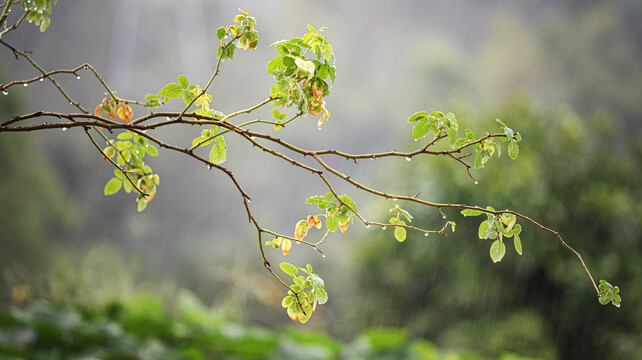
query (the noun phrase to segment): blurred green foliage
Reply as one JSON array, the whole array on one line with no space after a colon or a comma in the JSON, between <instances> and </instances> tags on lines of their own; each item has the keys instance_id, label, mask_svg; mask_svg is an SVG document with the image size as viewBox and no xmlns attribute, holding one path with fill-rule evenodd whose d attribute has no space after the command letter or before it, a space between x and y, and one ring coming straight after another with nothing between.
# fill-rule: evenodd
<instances>
[{"instance_id":1,"label":"blurred green foliage","mask_svg":"<svg viewBox=\"0 0 642 360\"><path fill-rule=\"evenodd\" d=\"M405 330L380 328L366 331L351 343L341 343L322 334L293 328L270 331L229 321L222 314L203 305L194 295L187 291L179 291L174 309L167 309L157 297L139 294L128 301L115 301L96 307L73 306L42 301L33 302L23 307L17 307L8 312L0 314L0 359L54 360L59 359L189 359L281 359L381 359L472 360L481 359L477 354L446 352L423 340L413 340ZM506 352L501 356L501 360L529 360Z\"/></svg>"}]
</instances>

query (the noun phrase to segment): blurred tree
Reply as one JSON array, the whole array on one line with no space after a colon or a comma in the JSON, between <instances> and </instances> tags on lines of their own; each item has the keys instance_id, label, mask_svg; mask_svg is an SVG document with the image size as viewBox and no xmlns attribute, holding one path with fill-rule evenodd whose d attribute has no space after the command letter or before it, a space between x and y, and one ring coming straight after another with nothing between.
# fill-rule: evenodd
<instances>
[{"instance_id":1,"label":"blurred tree","mask_svg":"<svg viewBox=\"0 0 642 360\"><path fill-rule=\"evenodd\" d=\"M29 151L35 139L31 137L19 135L14 137L3 137L0 141L0 168L2 172L0 179L0 217L1 221L0 238L0 262L2 269L0 276L0 308L14 301L19 302L27 300L32 296L47 291L47 278L42 274L52 265L56 250L49 240L57 238L73 223L73 206L65 199L65 195L60 190L59 183L46 161ZM14 100L0 96L0 118L5 118L16 111L18 107ZM41 251L46 247L51 251Z\"/></svg>"}]
</instances>

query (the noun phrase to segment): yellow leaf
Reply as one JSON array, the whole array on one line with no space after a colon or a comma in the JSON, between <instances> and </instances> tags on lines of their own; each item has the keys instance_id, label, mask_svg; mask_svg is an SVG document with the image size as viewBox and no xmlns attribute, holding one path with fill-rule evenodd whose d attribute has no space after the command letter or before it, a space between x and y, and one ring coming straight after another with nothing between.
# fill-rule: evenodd
<instances>
[{"instance_id":1,"label":"yellow leaf","mask_svg":"<svg viewBox=\"0 0 642 360\"><path fill-rule=\"evenodd\" d=\"M290 251L292 247L292 242L288 239L283 239L281 246L283 256L287 256Z\"/></svg>"},{"instance_id":2,"label":"yellow leaf","mask_svg":"<svg viewBox=\"0 0 642 360\"><path fill-rule=\"evenodd\" d=\"M103 104L99 105L95 108L94 115L97 116L101 116L102 109L102 105Z\"/></svg>"},{"instance_id":3,"label":"yellow leaf","mask_svg":"<svg viewBox=\"0 0 642 360\"><path fill-rule=\"evenodd\" d=\"M344 232L348 229L349 223L349 222L348 220L345 224L341 225L340 223L339 228L340 229L342 233L346 233Z\"/></svg>"},{"instance_id":4,"label":"yellow leaf","mask_svg":"<svg viewBox=\"0 0 642 360\"><path fill-rule=\"evenodd\" d=\"M289 316L291 320L295 321L299 321L305 317L303 316L305 316L296 303L291 304L287 309L288 316Z\"/></svg>"},{"instance_id":5,"label":"yellow leaf","mask_svg":"<svg viewBox=\"0 0 642 360\"><path fill-rule=\"evenodd\" d=\"M303 240L307 234L308 230L307 221L305 220L301 220L295 225L294 238L298 240Z\"/></svg>"},{"instance_id":6,"label":"yellow leaf","mask_svg":"<svg viewBox=\"0 0 642 360\"><path fill-rule=\"evenodd\" d=\"M317 124L318 128L318 130L321 130L323 123L330 117L330 113L327 109L323 108L324 115L319 119Z\"/></svg>"},{"instance_id":7,"label":"yellow leaf","mask_svg":"<svg viewBox=\"0 0 642 360\"><path fill-rule=\"evenodd\" d=\"M131 107L129 105L125 104L119 104L119 106L117 106L117 112L118 118L128 124L131 120L133 115L133 111Z\"/></svg>"},{"instance_id":8,"label":"yellow leaf","mask_svg":"<svg viewBox=\"0 0 642 360\"><path fill-rule=\"evenodd\" d=\"M307 217L307 221L308 229L312 229L310 228L315 227L318 229L321 229L322 225L322 223L319 217L310 215Z\"/></svg>"},{"instance_id":9,"label":"yellow leaf","mask_svg":"<svg viewBox=\"0 0 642 360\"><path fill-rule=\"evenodd\" d=\"M315 81L312 85L312 93L314 97L317 101L321 101L322 98L324 93L324 88L322 87L317 87L317 83Z\"/></svg>"}]
</instances>

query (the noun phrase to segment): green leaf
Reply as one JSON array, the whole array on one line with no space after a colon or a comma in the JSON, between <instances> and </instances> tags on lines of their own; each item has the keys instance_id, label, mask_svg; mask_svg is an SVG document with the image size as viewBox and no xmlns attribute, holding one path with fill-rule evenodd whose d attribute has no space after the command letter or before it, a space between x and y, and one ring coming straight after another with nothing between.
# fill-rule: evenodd
<instances>
[{"instance_id":1,"label":"green leaf","mask_svg":"<svg viewBox=\"0 0 642 360\"><path fill-rule=\"evenodd\" d=\"M183 87L181 87L181 85L174 83L170 83L163 87L161 91L161 95L168 98L178 98L182 95L184 91Z\"/></svg>"},{"instance_id":2,"label":"green leaf","mask_svg":"<svg viewBox=\"0 0 642 360\"><path fill-rule=\"evenodd\" d=\"M314 196L307 199L306 198L305 204L316 204L323 200L323 197L319 196Z\"/></svg>"},{"instance_id":3,"label":"green leaf","mask_svg":"<svg viewBox=\"0 0 642 360\"><path fill-rule=\"evenodd\" d=\"M479 210L471 209L465 209L461 211L461 214L465 216L477 216L483 214L483 212Z\"/></svg>"},{"instance_id":4,"label":"green leaf","mask_svg":"<svg viewBox=\"0 0 642 360\"><path fill-rule=\"evenodd\" d=\"M506 250L505 244L499 240L495 240L491 246L490 249L490 256L493 262L496 263L500 261L501 261L505 254Z\"/></svg>"},{"instance_id":5,"label":"green leaf","mask_svg":"<svg viewBox=\"0 0 642 360\"><path fill-rule=\"evenodd\" d=\"M517 236L518 235L521 233L521 225L519 224L515 224L512 230L513 235Z\"/></svg>"},{"instance_id":6,"label":"green leaf","mask_svg":"<svg viewBox=\"0 0 642 360\"><path fill-rule=\"evenodd\" d=\"M395 227L394 234L395 239L400 242L401 242L405 241L406 237L406 229L402 227Z\"/></svg>"},{"instance_id":7,"label":"green leaf","mask_svg":"<svg viewBox=\"0 0 642 360\"><path fill-rule=\"evenodd\" d=\"M327 192L324 196L324 200L328 202L332 201L334 199L334 195L330 192Z\"/></svg>"},{"instance_id":8,"label":"green leaf","mask_svg":"<svg viewBox=\"0 0 642 360\"><path fill-rule=\"evenodd\" d=\"M519 153L519 145L514 141L510 141L510 142L508 145L508 149L507 149L509 157L512 159L516 159L518 157Z\"/></svg>"},{"instance_id":9,"label":"green leaf","mask_svg":"<svg viewBox=\"0 0 642 360\"><path fill-rule=\"evenodd\" d=\"M226 32L225 28L221 27L217 29L216 35L219 40L222 40L226 34Z\"/></svg>"},{"instance_id":10,"label":"green leaf","mask_svg":"<svg viewBox=\"0 0 642 360\"><path fill-rule=\"evenodd\" d=\"M322 305L323 304L325 304L328 300L328 296L326 291L324 290L326 289L319 289L316 291L317 299L318 303Z\"/></svg>"},{"instance_id":11,"label":"green leaf","mask_svg":"<svg viewBox=\"0 0 642 360\"><path fill-rule=\"evenodd\" d=\"M430 127L427 121L419 121L415 126L413 129L412 134L413 139L416 140L420 139L427 135L430 129Z\"/></svg>"},{"instance_id":12,"label":"green leaf","mask_svg":"<svg viewBox=\"0 0 642 360\"><path fill-rule=\"evenodd\" d=\"M490 225L488 220L484 220L480 225L478 231L478 237L481 239L487 239L488 237L488 233Z\"/></svg>"},{"instance_id":13,"label":"green leaf","mask_svg":"<svg viewBox=\"0 0 642 360\"><path fill-rule=\"evenodd\" d=\"M513 138L514 134L513 130L511 128L505 127L504 128L504 132L508 139L509 140L511 140Z\"/></svg>"},{"instance_id":14,"label":"green leaf","mask_svg":"<svg viewBox=\"0 0 642 360\"><path fill-rule=\"evenodd\" d=\"M619 294L619 286L613 286L605 280L600 280L599 290L600 290L599 302L603 305L607 305L610 301L615 307L620 307L621 302L621 298Z\"/></svg>"},{"instance_id":15,"label":"green leaf","mask_svg":"<svg viewBox=\"0 0 642 360\"><path fill-rule=\"evenodd\" d=\"M339 224L338 219L334 216L330 215L332 216L328 216L326 220L326 226L329 231L334 232L338 229Z\"/></svg>"},{"instance_id":16,"label":"green leaf","mask_svg":"<svg viewBox=\"0 0 642 360\"><path fill-rule=\"evenodd\" d=\"M423 111L419 112L417 112L410 116L407 121L409 123L411 123L426 119L428 114L427 112Z\"/></svg>"},{"instance_id":17,"label":"green leaf","mask_svg":"<svg viewBox=\"0 0 642 360\"><path fill-rule=\"evenodd\" d=\"M49 27L50 23L50 19L48 16L44 16L40 25L40 32L43 32Z\"/></svg>"},{"instance_id":18,"label":"green leaf","mask_svg":"<svg viewBox=\"0 0 642 360\"><path fill-rule=\"evenodd\" d=\"M150 156L157 156L159 153L157 149L152 145L151 144L147 144L145 147L145 149Z\"/></svg>"},{"instance_id":19,"label":"green leaf","mask_svg":"<svg viewBox=\"0 0 642 360\"><path fill-rule=\"evenodd\" d=\"M279 110L275 108L273 109L272 109L271 113L274 119L279 120L281 119L281 114Z\"/></svg>"},{"instance_id":20,"label":"green leaf","mask_svg":"<svg viewBox=\"0 0 642 360\"><path fill-rule=\"evenodd\" d=\"M226 146L223 138L224 137L220 136L216 138L216 142L212 146L209 156L209 161L215 164L219 165L226 161Z\"/></svg>"},{"instance_id":21,"label":"green leaf","mask_svg":"<svg viewBox=\"0 0 642 360\"><path fill-rule=\"evenodd\" d=\"M283 262L279 265L281 269L285 274L295 277L298 272L298 268L295 266L291 264L285 262Z\"/></svg>"},{"instance_id":22,"label":"green leaf","mask_svg":"<svg viewBox=\"0 0 642 360\"><path fill-rule=\"evenodd\" d=\"M310 274L310 279L312 283L312 287L316 290L322 289L324 286L324 281L318 276L314 274Z\"/></svg>"},{"instance_id":23,"label":"green leaf","mask_svg":"<svg viewBox=\"0 0 642 360\"><path fill-rule=\"evenodd\" d=\"M522 246L521 241L518 235L515 235L514 238L514 245L516 252L520 255L522 255Z\"/></svg>"},{"instance_id":24,"label":"green leaf","mask_svg":"<svg viewBox=\"0 0 642 360\"><path fill-rule=\"evenodd\" d=\"M147 205L143 196L141 195L139 195L137 206L137 211L140 212L144 211L146 209Z\"/></svg>"},{"instance_id":25,"label":"green leaf","mask_svg":"<svg viewBox=\"0 0 642 360\"><path fill-rule=\"evenodd\" d=\"M475 135L471 130L467 129L466 128L465 133L466 137L471 140L476 140L476 136Z\"/></svg>"},{"instance_id":26,"label":"green leaf","mask_svg":"<svg viewBox=\"0 0 642 360\"><path fill-rule=\"evenodd\" d=\"M130 132L126 131L127 132L120 133L117 137L118 139L123 140L131 139L133 136L134 135Z\"/></svg>"},{"instance_id":27,"label":"green leaf","mask_svg":"<svg viewBox=\"0 0 642 360\"><path fill-rule=\"evenodd\" d=\"M478 154L477 155L474 161L474 167L478 169L483 167L483 152L482 152Z\"/></svg>"},{"instance_id":28,"label":"green leaf","mask_svg":"<svg viewBox=\"0 0 642 360\"><path fill-rule=\"evenodd\" d=\"M104 149L104 151L105 155L110 158L114 158L113 157L116 153L116 149L114 147L110 146L109 146Z\"/></svg>"},{"instance_id":29,"label":"green leaf","mask_svg":"<svg viewBox=\"0 0 642 360\"><path fill-rule=\"evenodd\" d=\"M124 180L126 179L126 177L121 170L117 169L114 169L114 176L119 179Z\"/></svg>"},{"instance_id":30,"label":"green leaf","mask_svg":"<svg viewBox=\"0 0 642 360\"><path fill-rule=\"evenodd\" d=\"M122 182L120 179L116 178L111 178L106 184L104 188L104 195L106 196L114 194L118 192L122 186Z\"/></svg>"},{"instance_id":31,"label":"green leaf","mask_svg":"<svg viewBox=\"0 0 642 360\"><path fill-rule=\"evenodd\" d=\"M184 91L182 94L183 100L186 105L190 104L195 97L194 93L190 91Z\"/></svg>"},{"instance_id":32,"label":"green leaf","mask_svg":"<svg viewBox=\"0 0 642 360\"><path fill-rule=\"evenodd\" d=\"M182 88L187 89L189 85L189 83L187 79L184 75L179 75L177 78L178 83Z\"/></svg>"}]
</instances>

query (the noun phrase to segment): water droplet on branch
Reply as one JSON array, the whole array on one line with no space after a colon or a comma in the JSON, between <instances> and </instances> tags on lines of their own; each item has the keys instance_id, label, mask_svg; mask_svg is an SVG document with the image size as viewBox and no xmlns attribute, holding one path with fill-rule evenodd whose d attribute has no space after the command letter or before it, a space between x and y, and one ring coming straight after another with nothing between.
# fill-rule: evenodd
<instances>
[{"instance_id":1,"label":"water droplet on branch","mask_svg":"<svg viewBox=\"0 0 642 360\"><path fill-rule=\"evenodd\" d=\"M76 79L79 79L77 80L81 79L81 75L76 75Z\"/></svg>"},{"instance_id":2,"label":"water droplet on branch","mask_svg":"<svg viewBox=\"0 0 642 360\"><path fill-rule=\"evenodd\" d=\"M5 90L2 91L3 95L8 95L8 92Z\"/></svg>"},{"instance_id":3,"label":"water droplet on branch","mask_svg":"<svg viewBox=\"0 0 642 360\"><path fill-rule=\"evenodd\" d=\"M386 226L382 226L381 228L382 230L386 230L387 227Z\"/></svg>"},{"instance_id":4,"label":"water droplet on branch","mask_svg":"<svg viewBox=\"0 0 642 360\"><path fill-rule=\"evenodd\" d=\"M28 87L28 83L24 83L23 85L24 87Z\"/></svg>"},{"instance_id":5,"label":"water droplet on branch","mask_svg":"<svg viewBox=\"0 0 642 360\"><path fill-rule=\"evenodd\" d=\"M405 159L407 160L405 161L411 161L411 157L409 156L408 155Z\"/></svg>"},{"instance_id":6,"label":"water droplet on branch","mask_svg":"<svg viewBox=\"0 0 642 360\"><path fill-rule=\"evenodd\" d=\"M478 184L478 180L475 180L474 183L477 184Z\"/></svg>"},{"instance_id":7,"label":"water droplet on branch","mask_svg":"<svg viewBox=\"0 0 642 360\"><path fill-rule=\"evenodd\" d=\"M428 232L425 232L424 235L425 236L427 237L429 234Z\"/></svg>"},{"instance_id":8,"label":"water droplet on branch","mask_svg":"<svg viewBox=\"0 0 642 360\"><path fill-rule=\"evenodd\" d=\"M365 223L365 227L368 228L370 228L371 225L369 223Z\"/></svg>"},{"instance_id":9,"label":"water droplet on branch","mask_svg":"<svg viewBox=\"0 0 642 360\"><path fill-rule=\"evenodd\" d=\"M44 81L44 77L43 77L39 79L40 82Z\"/></svg>"},{"instance_id":10,"label":"water droplet on branch","mask_svg":"<svg viewBox=\"0 0 642 360\"><path fill-rule=\"evenodd\" d=\"M62 130L63 132L67 130L68 128L67 127L63 127Z\"/></svg>"},{"instance_id":11,"label":"water droplet on branch","mask_svg":"<svg viewBox=\"0 0 642 360\"><path fill-rule=\"evenodd\" d=\"M444 214L442 215L443 219L446 219L448 217L446 216L448 215Z\"/></svg>"}]
</instances>

